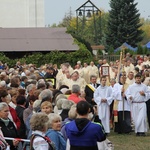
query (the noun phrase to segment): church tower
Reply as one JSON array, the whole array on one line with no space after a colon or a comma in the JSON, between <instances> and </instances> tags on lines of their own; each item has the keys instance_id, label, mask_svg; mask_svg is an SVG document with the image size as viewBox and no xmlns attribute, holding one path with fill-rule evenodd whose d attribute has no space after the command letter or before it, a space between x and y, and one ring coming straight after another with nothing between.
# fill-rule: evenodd
<instances>
[{"instance_id":1,"label":"church tower","mask_svg":"<svg viewBox=\"0 0 150 150\"><path fill-rule=\"evenodd\" d=\"M44 0L0 0L0 27L36 27L44 27L45 25L44 8Z\"/></svg>"}]
</instances>

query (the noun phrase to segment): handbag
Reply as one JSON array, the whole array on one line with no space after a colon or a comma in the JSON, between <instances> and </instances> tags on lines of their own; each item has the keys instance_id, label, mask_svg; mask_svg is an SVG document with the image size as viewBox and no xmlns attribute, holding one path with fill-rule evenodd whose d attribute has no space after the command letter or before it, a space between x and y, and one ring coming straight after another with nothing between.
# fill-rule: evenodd
<instances>
[{"instance_id":1,"label":"handbag","mask_svg":"<svg viewBox=\"0 0 150 150\"><path fill-rule=\"evenodd\" d=\"M114 150L114 144L113 146L112 142L107 139L106 140L101 142L97 142L98 150Z\"/></svg>"}]
</instances>

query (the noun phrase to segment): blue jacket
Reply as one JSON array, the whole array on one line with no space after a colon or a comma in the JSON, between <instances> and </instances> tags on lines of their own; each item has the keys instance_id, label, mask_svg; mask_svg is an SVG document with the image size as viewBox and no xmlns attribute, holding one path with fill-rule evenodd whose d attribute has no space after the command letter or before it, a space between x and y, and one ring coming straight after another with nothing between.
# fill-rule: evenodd
<instances>
[{"instance_id":1,"label":"blue jacket","mask_svg":"<svg viewBox=\"0 0 150 150\"><path fill-rule=\"evenodd\" d=\"M74 119L66 118L62 123L61 128L61 132L65 140L67 141L67 137L65 129L65 125L73 120Z\"/></svg>"},{"instance_id":2,"label":"blue jacket","mask_svg":"<svg viewBox=\"0 0 150 150\"><path fill-rule=\"evenodd\" d=\"M66 150L66 142L64 138L60 132L58 131L52 130L54 129L50 129L46 132L46 136L49 137L52 142L54 142L56 150Z\"/></svg>"},{"instance_id":3,"label":"blue jacket","mask_svg":"<svg viewBox=\"0 0 150 150\"><path fill-rule=\"evenodd\" d=\"M93 149L97 149L97 141L103 141L105 138L105 134L103 130L101 125L98 123L92 122L84 118L85 119L77 119L73 121L69 122L71 123L66 124L65 130L66 130L67 137L69 138L71 147L85 147L85 149L91 148Z\"/></svg>"}]
</instances>

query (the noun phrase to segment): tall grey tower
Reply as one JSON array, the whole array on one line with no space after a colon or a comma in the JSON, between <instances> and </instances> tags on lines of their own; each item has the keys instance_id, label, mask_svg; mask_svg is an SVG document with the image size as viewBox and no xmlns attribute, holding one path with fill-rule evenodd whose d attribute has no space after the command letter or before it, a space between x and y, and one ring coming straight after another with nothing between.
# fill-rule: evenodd
<instances>
[{"instance_id":1,"label":"tall grey tower","mask_svg":"<svg viewBox=\"0 0 150 150\"><path fill-rule=\"evenodd\" d=\"M45 26L44 7L44 0L0 0L0 27L43 27Z\"/></svg>"}]
</instances>

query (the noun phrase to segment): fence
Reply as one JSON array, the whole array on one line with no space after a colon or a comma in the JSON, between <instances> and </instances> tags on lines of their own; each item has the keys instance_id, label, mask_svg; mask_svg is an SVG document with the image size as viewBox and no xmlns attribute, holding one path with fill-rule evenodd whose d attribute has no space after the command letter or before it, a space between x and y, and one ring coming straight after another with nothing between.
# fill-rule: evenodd
<instances>
[{"instance_id":1,"label":"fence","mask_svg":"<svg viewBox=\"0 0 150 150\"><path fill-rule=\"evenodd\" d=\"M120 59L120 55L98 55L97 57L98 61L100 59L107 59L108 62L114 61L113 62Z\"/></svg>"}]
</instances>

